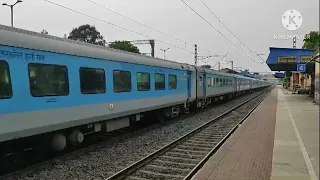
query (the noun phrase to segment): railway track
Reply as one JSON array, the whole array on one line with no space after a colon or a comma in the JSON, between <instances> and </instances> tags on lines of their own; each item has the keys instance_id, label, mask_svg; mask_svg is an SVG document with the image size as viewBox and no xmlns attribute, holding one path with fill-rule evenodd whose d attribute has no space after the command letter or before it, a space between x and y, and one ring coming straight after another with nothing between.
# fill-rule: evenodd
<instances>
[{"instance_id":1,"label":"railway track","mask_svg":"<svg viewBox=\"0 0 320 180\"><path fill-rule=\"evenodd\" d=\"M132 136L134 134L141 134L140 130L135 132L130 130L119 130L119 132L109 133L100 135L94 138L94 143L85 144L79 149L71 149L65 153L42 158L42 157L38 160L31 161L32 163L23 167L13 170L3 174L0 173L0 180L5 179L15 179L18 177L22 177L26 176L31 173L32 173L38 169L50 169L55 162L56 161L62 161L67 160L71 157L76 156L80 156L81 154L85 154L105 143L104 139L108 138L108 142L110 143L119 141L119 139L125 139ZM166 165L175 167L177 165L181 168L181 167L187 169L184 165L187 167L194 166L195 161L191 160L186 164L183 163L177 164L174 162L170 162L163 159L156 162L157 164L151 165L146 167L152 168L159 168L163 162L167 162ZM177 152L176 150L172 155L173 159L183 159L184 155L180 158L179 154L184 150L179 148ZM160 124L154 124L150 126L144 125L140 127L140 124L138 129L142 128L141 131L144 131L145 126L147 129L154 128L161 126ZM204 155L205 152L201 153L197 153L197 148L193 152L189 150L190 154L194 157L201 157L198 155ZM198 142L200 142L199 147L204 147L201 149L206 149L206 144L199 141L200 140L194 139ZM189 113L189 116L193 116L200 112ZM110 177L112 179L118 176L117 174L121 173L122 171ZM226 131L221 131L221 129L218 131L222 134L226 133ZM166 121L166 122L161 124L163 125L171 122L170 121ZM154 179L153 177L149 178L148 177L145 179ZM99 140L101 135L103 140ZM249 101L245 101L247 102L240 104L243 105ZM265 92L258 94L258 96L264 93ZM219 118L225 115L220 115ZM179 118L184 119L184 116ZM184 169L183 172L187 172Z\"/></svg>"},{"instance_id":2,"label":"railway track","mask_svg":"<svg viewBox=\"0 0 320 180\"><path fill-rule=\"evenodd\" d=\"M108 180L120 180L124 179L133 180L145 180L168 179L172 180L191 179L194 174L201 168L211 155L215 153L226 140L266 97L270 89L269 89L222 114L178 139L172 142L146 157L136 162L128 167L108 178ZM246 104L255 102L254 99L261 97L262 95L263 97L248 113L248 109L242 109ZM239 114L244 114L240 119Z\"/></svg>"}]
</instances>

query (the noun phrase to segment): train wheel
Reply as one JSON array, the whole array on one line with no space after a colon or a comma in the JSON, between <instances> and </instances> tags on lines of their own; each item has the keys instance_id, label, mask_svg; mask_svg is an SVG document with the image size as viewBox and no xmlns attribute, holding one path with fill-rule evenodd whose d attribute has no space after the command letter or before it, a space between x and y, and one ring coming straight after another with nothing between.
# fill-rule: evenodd
<instances>
[{"instance_id":1,"label":"train wheel","mask_svg":"<svg viewBox=\"0 0 320 180\"><path fill-rule=\"evenodd\" d=\"M58 133L54 134L52 139L51 142L51 146L54 151L63 151L65 149L66 145L66 138L64 134L62 133Z\"/></svg>"},{"instance_id":2,"label":"train wheel","mask_svg":"<svg viewBox=\"0 0 320 180\"><path fill-rule=\"evenodd\" d=\"M80 144L84 141L84 135L80 130L76 129L72 130L68 137L68 141L69 141L71 145L76 146Z\"/></svg>"}]
</instances>

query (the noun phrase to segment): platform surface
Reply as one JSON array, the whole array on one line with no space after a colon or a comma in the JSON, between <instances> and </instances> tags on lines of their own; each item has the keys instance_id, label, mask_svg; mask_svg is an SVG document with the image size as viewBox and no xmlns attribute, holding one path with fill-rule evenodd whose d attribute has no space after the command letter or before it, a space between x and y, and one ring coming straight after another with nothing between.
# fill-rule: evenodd
<instances>
[{"instance_id":1,"label":"platform surface","mask_svg":"<svg viewBox=\"0 0 320 180\"><path fill-rule=\"evenodd\" d=\"M236 131L208 161L203 167L192 179L195 180L272 180L311 180L318 179L319 171L319 106L312 103L312 99L305 95L294 95L280 88L275 88L269 95Z\"/></svg>"},{"instance_id":2,"label":"platform surface","mask_svg":"<svg viewBox=\"0 0 320 180\"><path fill-rule=\"evenodd\" d=\"M278 104L276 128L273 156L272 171L271 180L319 180L319 106L312 103L313 99L305 95L294 95L290 92L284 89L278 89Z\"/></svg>"}]
</instances>

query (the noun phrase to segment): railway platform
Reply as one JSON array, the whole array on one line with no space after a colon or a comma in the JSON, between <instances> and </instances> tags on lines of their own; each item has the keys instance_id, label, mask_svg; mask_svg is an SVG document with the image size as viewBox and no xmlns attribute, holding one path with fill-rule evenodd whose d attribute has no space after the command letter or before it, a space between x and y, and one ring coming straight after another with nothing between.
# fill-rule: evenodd
<instances>
[{"instance_id":1,"label":"railway platform","mask_svg":"<svg viewBox=\"0 0 320 180\"><path fill-rule=\"evenodd\" d=\"M290 180L319 180L319 107L313 103L313 99L306 95L300 95L292 94L287 90L277 87L270 94L256 109L248 118L221 147L193 177L192 180Z\"/></svg>"}]
</instances>

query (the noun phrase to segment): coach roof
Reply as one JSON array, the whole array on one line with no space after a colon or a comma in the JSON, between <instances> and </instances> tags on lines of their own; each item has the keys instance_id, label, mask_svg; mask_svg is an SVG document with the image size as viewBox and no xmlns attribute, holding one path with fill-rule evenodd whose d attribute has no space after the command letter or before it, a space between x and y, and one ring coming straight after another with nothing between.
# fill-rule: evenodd
<instances>
[{"instance_id":1,"label":"coach roof","mask_svg":"<svg viewBox=\"0 0 320 180\"><path fill-rule=\"evenodd\" d=\"M224 76L231 77L235 77L235 75L233 74L222 72L215 70L201 67L197 67L195 68L199 71L198 72L208 73Z\"/></svg>"},{"instance_id":2,"label":"coach roof","mask_svg":"<svg viewBox=\"0 0 320 180\"><path fill-rule=\"evenodd\" d=\"M66 39L44 34L21 29L0 25L0 45L4 45L8 46L17 47L35 50L39 50L51 52L92 58L117 61L138 64L160 67L175 69L195 71L195 69L191 66L193 65L183 64L177 62L150 57L137 54L114 49L91 44L83 42Z\"/></svg>"}]
</instances>

